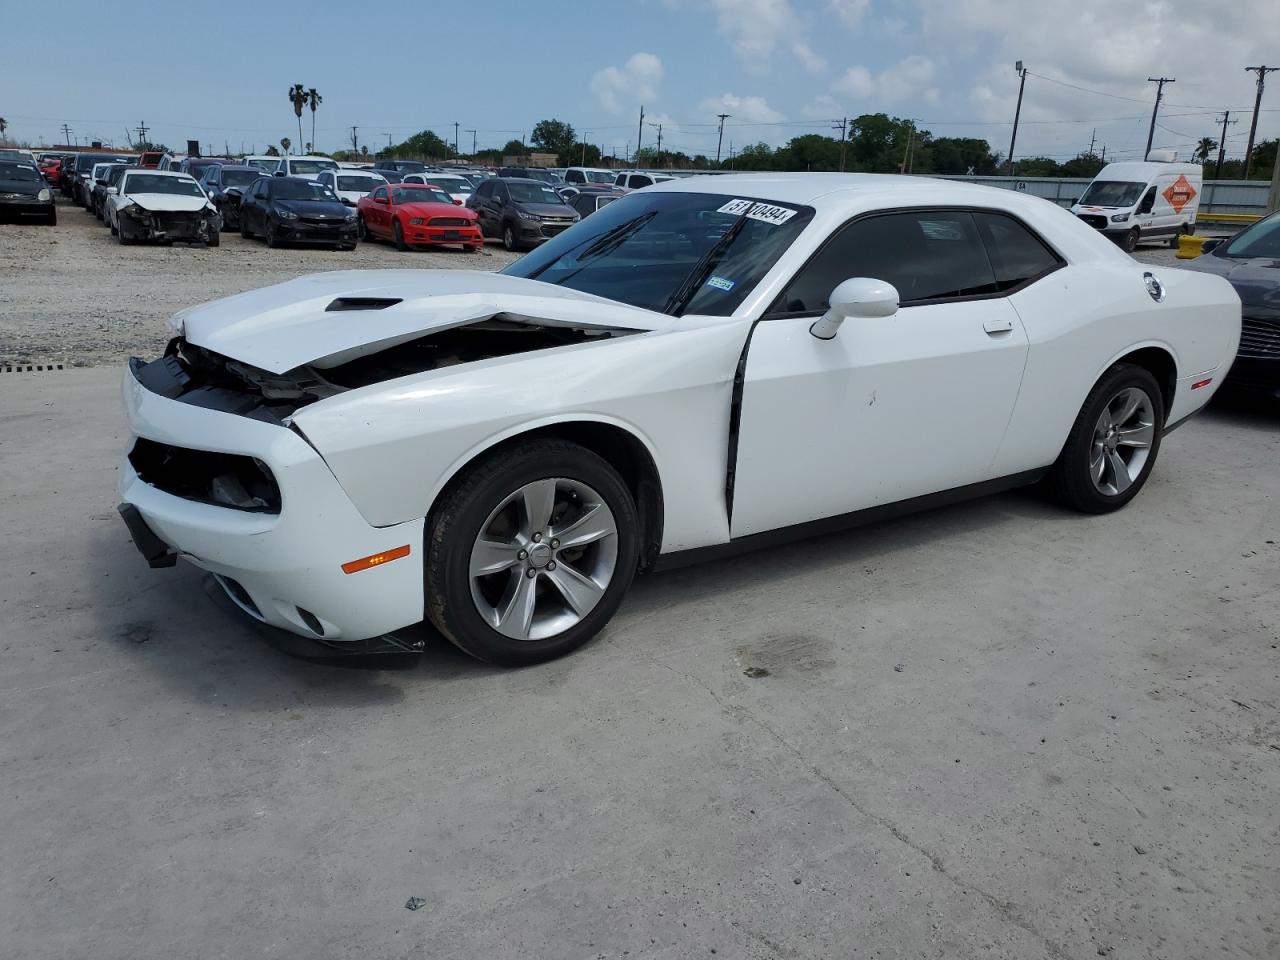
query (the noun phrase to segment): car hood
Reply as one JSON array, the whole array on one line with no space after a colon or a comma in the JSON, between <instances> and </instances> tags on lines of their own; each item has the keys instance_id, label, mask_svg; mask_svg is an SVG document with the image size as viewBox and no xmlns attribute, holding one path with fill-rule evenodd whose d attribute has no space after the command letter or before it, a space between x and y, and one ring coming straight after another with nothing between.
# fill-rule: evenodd
<instances>
[{"instance_id":1,"label":"car hood","mask_svg":"<svg viewBox=\"0 0 1280 960\"><path fill-rule=\"evenodd\" d=\"M203 196L199 197L157 193L130 193L125 198L131 202L147 210L155 212L194 212L206 207L207 201Z\"/></svg>"},{"instance_id":2,"label":"car hood","mask_svg":"<svg viewBox=\"0 0 1280 960\"><path fill-rule=\"evenodd\" d=\"M338 201L319 201L276 199L271 202L276 206L294 213L300 216L315 217L326 217L338 219L345 218L350 208Z\"/></svg>"},{"instance_id":3,"label":"car hood","mask_svg":"<svg viewBox=\"0 0 1280 960\"><path fill-rule=\"evenodd\" d=\"M12 180L0 179L0 193L14 193L34 196L38 194L40 190L47 189L48 185L43 180L39 181Z\"/></svg>"},{"instance_id":4,"label":"car hood","mask_svg":"<svg viewBox=\"0 0 1280 960\"><path fill-rule=\"evenodd\" d=\"M426 217L462 217L469 220L475 220L475 212L467 207L454 204L433 201L427 202L396 205L395 210L409 212L412 216Z\"/></svg>"},{"instance_id":5,"label":"car hood","mask_svg":"<svg viewBox=\"0 0 1280 960\"><path fill-rule=\"evenodd\" d=\"M430 333L499 316L554 326L655 331L675 322L673 317L539 281L473 270L367 270L314 274L187 309L174 316L169 324L189 342L272 373L282 373L307 364L327 369Z\"/></svg>"},{"instance_id":6,"label":"car hood","mask_svg":"<svg viewBox=\"0 0 1280 960\"><path fill-rule=\"evenodd\" d=\"M564 204L517 202L516 206L521 210L541 216L561 217L572 220L576 213L573 209Z\"/></svg>"},{"instance_id":7,"label":"car hood","mask_svg":"<svg viewBox=\"0 0 1280 960\"><path fill-rule=\"evenodd\" d=\"M1185 269L1216 274L1225 278L1233 285L1245 308L1262 307L1280 317L1280 258L1233 258L1204 255L1179 266Z\"/></svg>"}]
</instances>

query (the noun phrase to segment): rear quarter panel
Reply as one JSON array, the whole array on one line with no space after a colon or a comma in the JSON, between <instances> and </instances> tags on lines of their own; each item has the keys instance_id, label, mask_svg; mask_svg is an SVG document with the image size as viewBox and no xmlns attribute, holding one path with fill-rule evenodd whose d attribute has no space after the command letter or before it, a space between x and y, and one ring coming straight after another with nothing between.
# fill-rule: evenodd
<instances>
[{"instance_id":1,"label":"rear quarter panel","mask_svg":"<svg viewBox=\"0 0 1280 960\"><path fill-rule=\"evenodd\" d=\"M726 542L729 536L724 493L732 383L749 324L741 321L684 319L679 327L442 368L360 389L306 407L295 418L296 425L323 456L362 515L377 527L426 516L443 487L471 460L502 441L537 428L563 422L601 422L624 428L646 445L659 472L664 508L662 552Z\"/></svg>"},{"instance_id":2,"label":"rear quarter panel","mask_svg":"<svg viewBox=\"0 0 1280 960\"><path fill-rule=\"evenodd\" d=\"M1056 459L1089 391L1116 360L1142 347L1159 347L1173 356L1178 384L1165 422L1173 423L1194 412L1206 403L1225 375L1235 355L1240 335L1241 302L1229 283L1219 277L1170 268L1143 265L1128 259L1068 265L1010 298L1023 321L1029 340L1028 360L1016 408L997 459L998 475L1047 466ZM1165 300L1157 304L1146 291L1143 274L1149 271L1165 286ZM1191 383L1212 376L1211 386L1191 391Z\"/></svg>"}]
</instances>

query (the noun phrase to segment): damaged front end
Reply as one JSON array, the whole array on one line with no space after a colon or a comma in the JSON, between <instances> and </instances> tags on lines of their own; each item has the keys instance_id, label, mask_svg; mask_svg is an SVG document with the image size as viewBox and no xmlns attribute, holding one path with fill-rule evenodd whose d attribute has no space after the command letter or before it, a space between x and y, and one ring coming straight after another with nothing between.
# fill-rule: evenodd
<instances>
[{"instance_id":1,"label":"damaged front end","mask_svg":"<svg viewBox=\"0 0 1280 960\"><path fill-rule=\"evenodd\" d=\"M218 214L207 206L195 211L154 211L135 202L119 209L118 228L127 240L154 240L168 242L177 241L207 243L218 234L222 224Z\"/></svg>"},{"instance_id":2,"label":"damaged front end","mask_svg":"<svg viewBox=\"0 0 1280 960\"><path fill-rule=\"evenodd\" d=\"M546 326L525 320L507 319L499 315L475 323L434 332L332 365L326 357L281 373L274 373L217 353L178 337L171 341L162 357L149 363L133 357L129 362L132 374L147 390L169 399L284 426L299 409L320 400L377 383L455 365L638 333L630 329Z\"/></svg>"}]
</instances>

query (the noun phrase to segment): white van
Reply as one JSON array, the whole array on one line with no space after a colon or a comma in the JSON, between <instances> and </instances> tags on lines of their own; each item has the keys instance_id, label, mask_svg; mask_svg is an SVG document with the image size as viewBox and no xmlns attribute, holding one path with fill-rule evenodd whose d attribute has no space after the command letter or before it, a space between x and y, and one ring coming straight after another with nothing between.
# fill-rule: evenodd
<instances>
[{"instance_id":1,"label":"white van","mask_svg":"<svg viewBox=\"0 0 1280 960\"><path fill-rule=\"evenodd\" d=\"M289 156L280 157L279 165L273 174L277 176L291 176L314 180L321 171L328 170L339 170L337 162L328 157L318 156Z\"/></svg>"},{"instance_id":2,"label":"white van","mask_svg":"<svg viewBox=\"0 0 1280 960\"><path fill-rule=\"evenodd\" d=\"M1071 209L1073 214L1118 242L1127 252L1132 252L1140 241L1150 239L1168 240L1170 246L1177 247L1178 235L1193 233L1202 189L1202 167L1198 164L1172 162L1171 154L1169 159L1110 163L1102 170Z\"/></svg>"}]
</instances>

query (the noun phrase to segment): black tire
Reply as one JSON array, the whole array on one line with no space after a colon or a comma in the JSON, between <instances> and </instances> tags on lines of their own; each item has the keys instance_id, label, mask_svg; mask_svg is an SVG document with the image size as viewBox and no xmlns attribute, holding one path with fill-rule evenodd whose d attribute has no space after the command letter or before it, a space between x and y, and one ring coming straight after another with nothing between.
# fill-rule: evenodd
<instances>
[{"instance_id":1,"label":"black tire","mask_svg":"<svg viewBox=\"0 0 1280 960\"><path fill-rule=\"evenodd\" d=\"M239 220L239 230L240 236L244 239L252 239L253 235L247 225L245 218L242 215Z\"/></svg>"},{"instance_id":2,"label":"black tire","mask_svg":"<svg viewBox=\"0 0 1280 960\"><path fill-rule=\"evenodd\" d=\"M508 222L503 224L502 240L504 249L510 252L519 252L519 247L518 236L515 228L512 223Z\"/></svg>"},{"instance_id":3,"label":"black tire","mask_svg":"<svg viewBox=\"0 0 1280 960\"><path fill-rule=\"evenodd\" d=\"M403 229L399 220L393 221L393 229L394 243L397 250L402 251L407 251L410 249L404 238Z\"/></svg>"},{"instance_id":4,"label":"black tire","mask_svg":"<svg viewBox=\"0 0 1280 960\"><path fill-rule=\"evenodd\" d=\"M266 246L270 248L277 248L281 245L277 237L273 226L269 220L268 220L265 226L265 233L264 235Z\"/></svg>"},{"instance_id":5,"label":"black tire","mask_svg":"<svg viewBox=\"0 0 1280 960\"><path fill-rule=\"evenodd\" d=\"M1132 254L1136 249L1140 236L1139 228L1133 227L1125 234L1121 240L1121 245L1125 252Z\"/></svg>"},{"instance_id":6,"label":"black tire","mask_svg":"<svg viewBox=\"0 0 1280 960\"><path fill-rule=\"evenodd\" d=\"M57 215L56 208L52 208L49 212L46 219L46 224L50 226L56 226L57 222Z\"/></svg>"},{"instance_id":7,"label":"black tire","mask_svg":"<svg viewBox=\"0 0 1280 960\"><path fill-rule=\"evenodd\" d=\"M366 224L363 216L357 216L357 236L359 241L365 242L369 242L371 238L367 230Z\"/></svg>"},{"instance_id":8,"label":"black tire","mask_svg":"<svg viewBox=\"0 0 1280 960\"><path fill-rule=\"evenodd\" d=\"M112 236L118 236L118 231L116 226L110 222L110 218L108 218L108 224L110 232Z\"/></svg>"},{"instance_id":9,"label":"black tire","mask_svg":"<svg viewBox=\"0 0 1280 960\"><path fill-rule=\"evenodd\" d=\"M1114 364L1089 393L1075 421L1062 451L1046 479L1050 491L1064 505L1085 513L1100 514L1118 510L1134 498L1144 485L1157 459L1166 415L1162 393L1154 376L1146 369L1134 364ZM1104 408L1112 402L1120 392L1132 387L1141 388L1149 397L1154 415L1154 430L1146 460L1138 475L1124 491L1114 495L1106 495L1095 486L1089 468L1094 442L1094 429Z\"/></svg>"},{"instance_id":10,"label":"black tire","mask_svg":"<svg viewBox=\"0 0 1280 960\"><path fill-rule=\"evenodd\" d=\"M572 652L592 639L613 617L634 576L639 556L639 519L631 493L615 469L599 456L575 443L559 440L532 440L496 453L471 468L444 492L428 519L426 529L425 586L427 619L455 645L475 658L503 666L524 666L548 661ZM514 491L528 483L551 477L561 477L585 483L599 493L612 512L617 526L618 555L609 585L595 607L570 628L543 640L516 640L499 633L481 616L472 598L469 571L472 546L491 512Z\"/></svg>"},{"instance_id":11,"label":"black tire","mask_svg":"<svg viewBox=\"0 0 1280 960\"><path fill-rule=\"evenodd\" d=\"M211 230L206 241L206 247L216 247L220 246L220 232L216 230Z\"/></svg>"}]
</instances>

